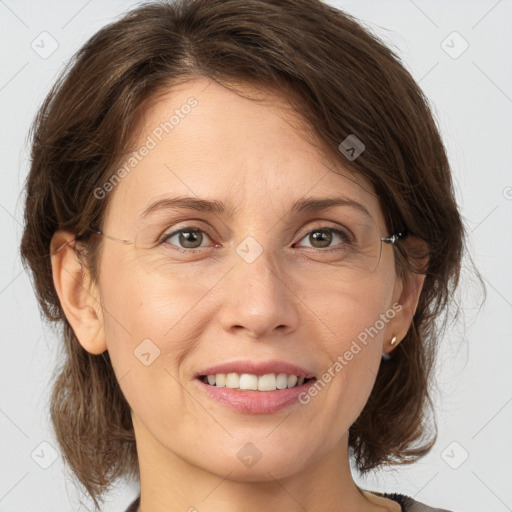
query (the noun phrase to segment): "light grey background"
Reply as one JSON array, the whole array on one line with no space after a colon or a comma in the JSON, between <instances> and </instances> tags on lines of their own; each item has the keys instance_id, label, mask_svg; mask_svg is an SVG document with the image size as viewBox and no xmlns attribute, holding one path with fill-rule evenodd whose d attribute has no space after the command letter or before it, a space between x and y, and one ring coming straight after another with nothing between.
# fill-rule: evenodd
<instances>
[{"instance_id":1,"label":"light grey background","mask_svg":"<svg viewBox=\"0 0 512 512\"><path fill-rule=\"evenodd\" d=\"M512 440L512 388L510 365L512 358L512 275L510 271L512 202L512 58L512 1L333 0L329 2L348 11L395 48L430 99L447 147L455 178L457 192L470 238L471 251L488 287L488 298L481 311L476 310L480 294L469 271L465 271L460 296L464 306L464 318L448 330L443 342L437 370L439 389L435 396L439 429L439 440L429 456L413 466L382 471L371 478L357 481L366 489L404 492L428 504L463 512L512 511ZM50 376L53 370L58 337L41 322L30 281L21 265L18 250L22 227L23 199L21 191L29 163L26 135L34 114L62 66L90 35L136 3L108 0L38 2L0 0L0 134L1 154L0 221L2 240L2 262L0 269L1 342L0 347L0 512L53 511L84 511L92 508L90 502L77 491L66 474L50 427L47 406ZM105 511L122 512L138 491L120 483L110 497ZM46 470L41 467L52 462L52 446L57 458ZM460 56L465 40L469 46ZM48 56L53 44L59 47Z\"/></svg>"}]
</instances>

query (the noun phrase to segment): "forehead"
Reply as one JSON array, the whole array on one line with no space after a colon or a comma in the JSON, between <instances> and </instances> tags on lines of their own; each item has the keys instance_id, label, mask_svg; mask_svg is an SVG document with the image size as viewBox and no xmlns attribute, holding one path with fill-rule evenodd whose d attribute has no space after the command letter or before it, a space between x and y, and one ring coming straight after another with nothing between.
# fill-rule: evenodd
<instances>
[{"instance_id":1,"label":"forehead","mask_svg":"<svg viewBox=\"0 0 512 512\"><path fill-rule=\"evenodd\" d=\"M255 211L262 216L269 213L283 215L297 200L310 197L343 197L363 204L378 225L382 219L379 202L370 184L361 177L350 172L338 162L330 162L320 148L313 146L307 136L307 123L293 112L287 103L267 91L248 86L243 88L243 93L253 99L246 98L207 78L200 78L172 88L159 94L142 113L134 138L133 151L126 154L118 169L125 169L110 196L107 224L111 221L129 226L153 201L167 197L185 196L220 201L238 215L254 216Z\"/></svg>"}]
</instances>

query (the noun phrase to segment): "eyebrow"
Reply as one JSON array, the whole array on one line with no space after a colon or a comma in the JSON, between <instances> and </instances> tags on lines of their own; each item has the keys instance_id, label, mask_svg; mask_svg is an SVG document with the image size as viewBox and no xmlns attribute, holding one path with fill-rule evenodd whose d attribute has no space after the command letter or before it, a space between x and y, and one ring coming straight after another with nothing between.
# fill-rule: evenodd
<instances>
[{"instance_id":1,"label":"eyebrow","mask_svg":"<svg viewBox=\"0 0 512 512\"><path fill-rule=\"evenodd\" d=\"M176 208L187 209L202 212L218 214L231 218L237 210L230 204L229 206L218 200L208 200L192 197L181 196L179 197L165 198L154 202L147 207L139 216L139 218L144 218L157 211ZM311 197L298 199L292 206L289 214L310 213L320 211L339 206L350 206L358 210L365 215L372 219L371 215L366 207L360 203L351 199L344 197L331 197L325 198Z\"/></svg>"}]
</instances>

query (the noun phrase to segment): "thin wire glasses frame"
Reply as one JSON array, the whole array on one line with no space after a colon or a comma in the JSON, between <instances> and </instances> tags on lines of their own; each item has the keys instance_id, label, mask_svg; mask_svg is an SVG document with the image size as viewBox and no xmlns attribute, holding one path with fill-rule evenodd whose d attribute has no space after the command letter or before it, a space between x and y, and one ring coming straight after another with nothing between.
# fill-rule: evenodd
<instances>
[{"instance_id":1,"label":"thin wire glasses frame","mask_svg":"<svg viewBox=\"0 0 512 512\"><path fill-rule=\"evenodd\" d=\"M379 239L380 241L388 244L393 245L398 241L403 240L408 236L407 230L403 230L400 232L394 233L386 237L382 237ZM131 245L135 243L134 241L127 240L114 237L110 235L104 233L100 231L91 229L91 232L99 235L109 239L115 241Z\"/></svg>"},{"instance_id":2,"label":"thin wire glasses frame","mask_svg":"<svg viewBox=\"0 0 512 512\"><path fill-rule=\"evenodd\" d=\"M338 275L340 278L343 274L343 280L349 282L356 281L374 273L378 266L381 258L382 246L383 243L394 246L400 241L408 237L408 231L405 229L382 238L375 230L375 241L380 244L378 251L373 254L375 255L368 260L368 254L364 250L360 253L361 259L355 254L358 252L351 252L350 248L346 254L348 258L346 261L347 265L345 268L349 271ZM133 241L114 237L101 231L90 228L89 232L116 242L137 247L137 238ZM164 238L160 237L158 241L154 240L148 249L158 248ZM175 230L173 234L183 231L197 231L197 229L187 227ZM188 248L191 255L199 248ZM325 228L317 228L317 231L321 231ZM319 248L320 253L324 252L329 253ZM183 254L188 249L180 250ZM338 260L335 264L342 260ZM338 230L334 229L335 233ZM243 256L239 254L243 259Z\"/></svg>"}]
</instances>

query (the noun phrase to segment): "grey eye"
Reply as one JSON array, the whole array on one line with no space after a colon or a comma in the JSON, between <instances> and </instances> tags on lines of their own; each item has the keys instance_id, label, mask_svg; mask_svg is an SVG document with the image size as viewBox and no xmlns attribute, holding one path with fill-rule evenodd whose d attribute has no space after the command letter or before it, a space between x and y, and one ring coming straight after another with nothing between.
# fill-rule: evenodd
<instances>
[{"instance_id":1,"label":"grey eye","mask_svg":"<svg viewBox=\"0 0 512 512\"><path fill-rule=\"evenodd\" d=\"M170 243L176 245L180 248L185 249L193 249L200 248L202 243L204 239L204 235L208 238L210 237L202 230L198 228L190 228L186 227L175 231L174 232L164 236L162 241L165 243ZM178 236L178 240L177 243L170 241L176 236Z\"/></svg>"},{"instance_id":2,"label":"grey eye","mask_svg":"<svg viewBox=\"0 0 512 512\"><path fill-rule=\"evenodd\" d=\"M338 236L341 240L343 242L348 240L346 234L342 231L335 228L327 227L322 228L317 228L309 232L302 240L307 239L312 243L311 247L316 248L324 248L329 247L333 240L334 236Z\"/></svg>"}]
</instances>

